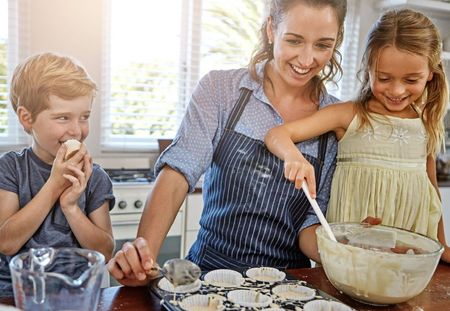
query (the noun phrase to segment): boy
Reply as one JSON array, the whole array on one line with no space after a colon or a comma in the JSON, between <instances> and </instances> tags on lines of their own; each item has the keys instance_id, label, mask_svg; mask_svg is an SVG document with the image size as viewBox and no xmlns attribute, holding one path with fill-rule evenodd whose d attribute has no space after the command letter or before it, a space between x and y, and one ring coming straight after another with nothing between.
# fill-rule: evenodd
<instances>
[{"instance_id":1,"label":"boy","mask_svg":"<svg viewBox=\"0 0 450 311\"><path fill-rule=\"evenodd\" d=\"M24 129L32 138L32 145L19 152L10 152L3 154L0 158L0 296L12 296L11 279L8 264L11 257L30 248L49 247L79 247L91 249L101 252L107 261L111 258L114 246L109 210L114 206L114 197L112 193L112 184L108 176L98 165L94 164L83 143L75 154L66 159L67 146L63 143L73 139L83 142L89 133L89 117L96 90L96 86L83 67L71 58L49 53L43 53L29 58L16 68L11 81L10 100L20 122Z\"/></svg>"}]
</instances>

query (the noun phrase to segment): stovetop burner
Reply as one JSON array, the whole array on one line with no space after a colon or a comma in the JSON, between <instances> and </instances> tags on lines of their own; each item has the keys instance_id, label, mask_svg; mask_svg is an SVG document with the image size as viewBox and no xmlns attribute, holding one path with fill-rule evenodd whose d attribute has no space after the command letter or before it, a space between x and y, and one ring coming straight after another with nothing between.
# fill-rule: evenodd
<instances>
[{"instance_id":1,"label":"stovetop burner","mask_svg":"<svg viewBox=\"0 0 450 311\"><path fill-rule=\"evenodd\" d=\"M123 168L119 169L104 169L109 176L113 182L117 182L121 183L128 182L144 182L146 183L154 181L155 179L153 170L149 168L139 169L128 169Z\"/></svg>"}]
</instances>

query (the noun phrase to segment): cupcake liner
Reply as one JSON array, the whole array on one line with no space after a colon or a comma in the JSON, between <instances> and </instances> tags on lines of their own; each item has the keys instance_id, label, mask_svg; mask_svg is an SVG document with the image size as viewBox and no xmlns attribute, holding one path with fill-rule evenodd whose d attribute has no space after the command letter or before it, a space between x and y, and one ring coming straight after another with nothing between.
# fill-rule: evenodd
<instances>
[{"instance_id":1,"label":"cupcake liner","mask_svg":"<svg viewBox=\"0 0 450 311\"><path fill-rule=\"evenodd\" d=\"M272 302L272 298L266 295L259 293L255 291L247 290L234 290L227 293L227 298L232 302L239 305L246 307L255 307L260 308L269 306Z\"/></svg>"},{"instance_id":2,"label":"cupcake liner","mask_svg":"<svg viewBox=\"0 0 450 311\"><path fill-rule=\"evenodd\" d=\"M279 285L272 288L272 293L284 299L290 299L294 300L305 301L310 300L314 298L316 294L316 292L314 289L304 286L292 284L282 284L284 285Z\"/></svg>"},{"instance_id":3,"label":"cupcake liner","mask_svg":"<svg viewBox=\"0 0 450 311\"><path fill-rule=\"evenodd\" d=\"M304 311L353 311L355 310L341 303L335 301L319 300L315 300L306 303L303 308Z\"/></svg>"},{"instance_id":4,"label":"cupcake liner","mask_svg":"<svg viewBox=\"0 0 450 311\"><path fill-rule=\"evenodd\" d=\"M243 284L245 280L242 275L238 272L233 270L225 269L217 269L219 270L214 270L207 273L204 278L205 283L218 287L235 287L239 286Z\"/></svg>"},{"instance_id":5,"label":"cupcake liner","mask_svg":"<svg viewBox=\"0 0 450 311\"><path fill-rule=\"evenodd\" d=\"M201 281L197 279L194 283L186 285L178 286L175 289L173 285L167 278L162 278L158 283L158 288L165 291L175 293L189 293L194 292L199 290L201 286Z\"/></svg>"},{"instance_id":6,"label":"cupcake liner","mask_svg":"<svg viewBox=\"0 0 450 311\"><path fill-rule=\"evenodd\" d=\"M218 295L212 295L194 294L196 295L189 296L183 299L180 303L180 305L183 310L190 311L200 310L205 311L224 310L223 302L225 298Z\"/></svg>"},{"instance_id":7,"label":"cupcake liner","mask_svg":"<svg viewBox=\"0 0 450 311\"><path fill-rule=\"evenodd\" d=\"M261 267L259 268L253 268L249 269L246 271L246 275L250 278L254 280L271 283L279 282L284 280L286 276L287 275L283 272L275 268L269 267Z\"/></svg>"}]
</instances>

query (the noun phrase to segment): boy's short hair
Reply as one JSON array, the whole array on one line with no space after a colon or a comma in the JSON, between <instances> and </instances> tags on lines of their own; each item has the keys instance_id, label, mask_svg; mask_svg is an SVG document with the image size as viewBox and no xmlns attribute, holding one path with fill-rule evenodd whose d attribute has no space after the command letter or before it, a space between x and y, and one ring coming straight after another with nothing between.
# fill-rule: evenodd
<instances>
[{"instance_id":1,"label":"boy's short hair","mask_svg":"<svg viewBox=\"0 0 450 311\"><path fill-rule=\"evenodd\" d=\"M38 114L47 108L49 96L54 95L66 100L73 99L82 96L90 95L95 96L97 88L95 83L81 64L76 60L70 57L47 52L35 55L28 58L16 67L12 77L10 89L10 101L16 113L19 106L26 108L31 114L32 120L34 120Z\"/></svg>"}]
</instances>

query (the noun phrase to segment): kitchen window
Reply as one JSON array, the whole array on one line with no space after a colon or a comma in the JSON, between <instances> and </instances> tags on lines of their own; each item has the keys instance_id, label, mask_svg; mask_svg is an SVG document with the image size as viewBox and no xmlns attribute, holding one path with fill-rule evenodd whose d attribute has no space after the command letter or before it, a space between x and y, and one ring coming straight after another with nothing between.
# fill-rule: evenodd
<instances>
[{"instance_id":1,"label":"kitchen window","mask_svg":"<svg viewBox=\"0 0 450 311\"><path fill-rule=\"evenodd\" d=\"M106 2L106 8L103 73L101 90L103 106L101 144L103 150L116 151L154 151L158 149L157 138L173 138L181 121L191 94L197 82L204 74L213 69L229 69L247 66L259 38L258 34L264 8L264 0L168 0L164 1L134 0L127 1L111 0ZM351 37L346 36L346 43L353 54L343 60L350 65L356 63L359 26L353 26L352 35L354 39L350 42ZM335 89L335 94L341 97L347 92L355 90L355 70L350 70L351 79L343 79L345 90ZM350 0L349 8L358 13L358 1Z\"/></svg>"},{"instance_id":2,"label":"kitchen window","mask_svg":"<svg viewBox=\"0 0 450 311\"><path fill-rule=\"evenodd\" d=\"M19 20L18 16L19 12L18 4L18 0L0 0L0 148L4 149L14 146L24 145L27 141L27 137L19 123L15 114L9 103L8 95L9 93L9 83L14 67L17 65L19 56L19 33L24 33L24 27L19 27ZM25 41L23 39L21 48L26 51Z\"/></svg>"}]
</instances>

